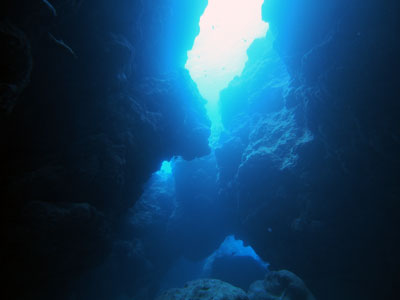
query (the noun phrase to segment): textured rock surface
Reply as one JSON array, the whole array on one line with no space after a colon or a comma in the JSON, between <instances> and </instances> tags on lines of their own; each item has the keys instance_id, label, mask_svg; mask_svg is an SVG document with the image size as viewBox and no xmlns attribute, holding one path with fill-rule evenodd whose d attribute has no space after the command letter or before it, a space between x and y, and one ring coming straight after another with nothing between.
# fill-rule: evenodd
<instances>
[{"instance_id":1,"label":"textured rock surface","mask_svg":"<svg viewBox=\"0 0 400 300\"><path fill-rule=\"evenodd\" d=\"M147 1L71 1L67 0L41 1L2 1L0 12L1 66L3 71L0 80L0 158L1 206L5 246L2 252L2 260L7 262L5 269L11 299L62 299L71 297L69 287L85 272L106 261L110 255L125 253L116 264L130 266L131 269L145 270L146 259L136 251L139 247L133 237L123 236L125 215L142 193L142 186L159 167L163 160L178 156L190 159L208 154L209 121L205 113L204 102L199 96L187 73L181 69L183 63L180 56L188 46L186 41L180 40L179 23L186 21L181 12L170 18L179 2ZM183 47L174 54L167 41L175 32L175 47ZM138 274L123 271L127 279ZM168 52L169 63L164 62L163 52ZM169 30L172 21L177 23L173 30ZM24 285L24 289L11 287ZM196 29L185 27L188 32Z\"/></svg>"},{"instance_id":2,"label":"textured rock surface","mask_svg":"<svg viewBox=\"0 0 400 300\"><path fill-rule=\"evenodd\" d=\"M280 299L285 300L315 300L315 298L312 294L308 289L302 280L296 275L289 271L285 270L281 270L279 271L274 271L268 272L264 279L255 282L249 287L248 296L250 300L276 300Z\"/></svg>"},{"instance_id":3,"label":"textured rock surface","mask_svg":"<svg viewBox=\"0 0 400 300\"><path fill-rule=\"evenodd\" d=\"M224 125L228 132L216 153L222 176L222 195L236 206L240 221L237 231L240 237L254 247L257 253L275 268L287 268L301 275L318 298L333 299L344 296L350 299L356 295L371 299L384 295L389 298L396 293L399 275L395 268L400 264L397 256L399 235L392 230L399 226L397 217L399 192L399 103L399 42L392 37L399 34L398 18L399 4L394 1L329 1L323 2L311 0L299 3L270 0L264 7L264 14L275 37L273 49L275 53L269 53L245 71L243 78L235 80L222 95L221 107ZM224 158L228 156L233 146L235 151L232 167Z\"/></svg>"},{"instance_id":4,"label":"textured rock surface","mask_svg":"<svg viewBox=\"0 0 400 300\"><path fill-rule=\"evenodd\" d=\"M213 279L200 279L198 280L192 281L186 284L184 288L176 289L172 289L162 293L161 295L157 297L157 300L190 300L210 299L221 300L247 300L248 298L244 291L225 282L219 280Z\"/></svg>"}]
</instances>

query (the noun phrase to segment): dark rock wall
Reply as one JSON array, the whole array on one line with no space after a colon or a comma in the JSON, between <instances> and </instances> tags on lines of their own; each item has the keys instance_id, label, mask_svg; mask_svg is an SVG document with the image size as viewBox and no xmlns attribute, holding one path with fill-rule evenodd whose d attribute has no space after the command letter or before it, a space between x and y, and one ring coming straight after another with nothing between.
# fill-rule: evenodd
<instances>
[{"instance_id":1,"label":"dark rock wall","mask_svg":"<svg viewBox=\"0 0 400 300\"><path fill-rule=\"evenodd\" d=\"M308 281L317 298L328 299L359 297L370 299L377 297L394 297L399 282L398 229L400 152L399 96L400 92L399 61L399 7L396 1L270 1L264 5L264 18L270 22L270 33L275 37L274 49L246 70L242 79L237 79L222 95L221 108L224 125L229 131L216 153L225 197L232 199L232 205L237 205L240 218L238 233L247 242L274 268L286 268L299 274ZM225 160L233 144L235 149L235 158L229 161ZM255 85L250 83L256 77Z\"/></svg>"},{"instance_id":2,"label":"dark rock wall","mask_svg":"<svg viewBox=\"0 0 400 300\"><path fill-rule=\"evenodd\" d=\"M0 78L1 190L1 212L4 234L2 256L6 274L6 286L24 286L24 289L10 289L10 298L29 299L69 297L64 289L85 270L91 269L104 261L112 249L137 249L135 245L120 244L115 236L120 229L121 219L141 194L143 185L158 168L163 160L178 156L190 159L208 154L209 121L205 113L204 105L181 62L183 53L190 47L187 34L195 35L197 27L181 26L186 20L178 8L182 1L23 1L2 1L0 34L2 74ZM174 35L174 42L169 49L169 37ZM173 48L180 48L175 57ZM202 14L200 8L192 14ZM167 58L163 56L164 51L170 54Z\"/></svg>"}]
</instances>

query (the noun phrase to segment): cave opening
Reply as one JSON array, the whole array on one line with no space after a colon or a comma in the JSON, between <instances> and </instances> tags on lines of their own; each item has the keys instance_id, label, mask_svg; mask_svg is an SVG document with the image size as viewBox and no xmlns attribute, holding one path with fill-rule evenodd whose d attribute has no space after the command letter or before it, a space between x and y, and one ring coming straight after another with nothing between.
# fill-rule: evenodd
<instances>
[{"instance_id":1,"label":"cave opening","mask_svg":"<svg viewBox=\"0 0 400 300\"><path fill-rule=\"evenodd\" d=\"M262 19L263 0L210 0L199 20L199 31L193 42L191 49L187 51L187 58L185 66L201 97L206 100L206 110L211 123L211 134L209 140L211 151L209 155L188 161L178 157L162 163L158 172L153 176L137 206L134 216L136 218L152 213L144 211L143 207L150 206L157 211L157 218L162 217L169 241L164 246L179 248L167 267L161 282L160 290L182 286L188 281L203 278L214 278L226 281L247 290L253 281L263 278L268 269L268 263L259 257L248 242L235 238L232 222L233 217L229 207L231 203L224 201L220 194L224 175L219 168L215 151L221 144L220 137L224 130L219 106L220 92L229 87L232 82L242 76L246 78L245 69L271 50L273 38L268 34L269 24ZM235 152L234 148L228 151ZM168 177L173 180L164 180ZM153 238L151 233L149 239Z\"/></svg>"},{"instance_id":2,"label":"cave opening","mask_svg":"<svg viewBox=\"0 0 400 300\"><path fill-rule=\"evenodd\" d=\"M210 140L210 145L212 145L222 129L222 125L220 115L218 111L218 102L220 92L227 87L234 78L241 75L248 59L247 51L255 39L265 37L270 25L262 20L262 6L265 0L209 0L206 8L199 22L200 31L194 42L192 49L188 51L188 58L185 67L189 72L192 79L197 85L199 91L203 98L207 100L207 109L209 117L212 123L212 134Z\"/></svg>"},{"instance_id":3,"label":"cave opening","mask_svg":"<svg viewBox=\"0 0 400 300\"><path fill-rule=\"evenodd\" d=\"M157 172L161 175L165 175L167 176L171 174L172 172L172 160L170 161L163 161L161 165L160 170Z\"/></svg>"}]
</instances>

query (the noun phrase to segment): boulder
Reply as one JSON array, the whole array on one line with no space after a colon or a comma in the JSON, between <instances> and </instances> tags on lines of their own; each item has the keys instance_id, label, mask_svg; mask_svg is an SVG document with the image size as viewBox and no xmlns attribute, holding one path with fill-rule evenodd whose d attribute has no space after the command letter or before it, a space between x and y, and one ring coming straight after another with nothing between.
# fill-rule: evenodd
<instances>
[{"instance_id":1,"label":"boulder","mask_svg":"<svg viewBox=\"0 0 400 300\"><path fill-rule=\"evenodd\" d=\"M309 290L303 281L298 276L291 272L286 270L281 270L279 271L272 271L268 273L263 280L259 280L254 282L250 287L248 292L248 296L250 300L315 300L315 298Z\"/></svg>"},{"instance_id":2,"label":"boulder","mask_svg":"<svg viewBox=\"0 0 400 300\"><path fill-rule=\"evenodd\" d=\"M200 279L193 281L189 282L182 288L171 289L160 294L157 298L157 300L198 300L202 299L207 300L248 300L246 293L241 289L233 286L225 282L219 280L213 279Z\"/></svg>"}]
</instances>

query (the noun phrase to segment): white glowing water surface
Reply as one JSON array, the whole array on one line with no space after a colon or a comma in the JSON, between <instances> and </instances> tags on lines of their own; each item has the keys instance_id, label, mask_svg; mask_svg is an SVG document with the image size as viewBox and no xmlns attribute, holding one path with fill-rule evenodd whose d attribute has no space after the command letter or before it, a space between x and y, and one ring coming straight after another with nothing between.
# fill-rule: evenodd
<instances>
[{"instance_id":1,"label":"white glowing water surface","mask_svg":"<svg viewBox=\"0 0 400 300\"><path fill-rule=\"evenodd\" d=\"M195 39L193 47L188 53L188 59L185 67L188 69L192 79L197 84L200 94L209 102L209 106L218 101L220 91L228 86L235 76L240 76L248 59L247 54L247 50L254 40L265 36L268 30L268 23L262 21L261 8L263 4L264 0L209 0L208 5L200 20L200 33Z\"/></svg>"}]
</instances>

